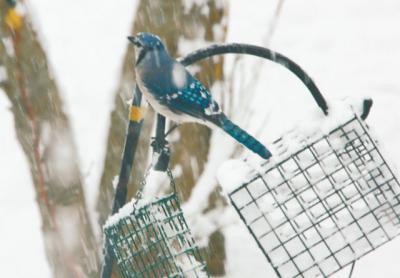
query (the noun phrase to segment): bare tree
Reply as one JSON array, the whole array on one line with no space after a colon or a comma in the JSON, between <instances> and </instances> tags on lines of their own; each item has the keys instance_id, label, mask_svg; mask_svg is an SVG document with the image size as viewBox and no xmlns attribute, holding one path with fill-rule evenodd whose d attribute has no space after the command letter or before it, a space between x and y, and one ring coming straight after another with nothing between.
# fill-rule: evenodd
<instances>
[{"instance_id":1,"label":"bare tree","mask_svg":"<svg viewBox=\"0 0 400 278\"><path fill-rule=\"evenodd\" d=\"M82 185L75 145L67 117L63 111L63 104L58 90L49 70L46 57L30 21L28 14L21 15L14 6L12 1L0 1L0 66L5 68L7 78L0 84L12 104L11 110L14 117L17 137L28 160L37 197L37 201L42 219L42 230L44 238L46 254L54 277L97 277L99 268L98 248L95 241L87 211Z\"/></svg>"}]
</instances>

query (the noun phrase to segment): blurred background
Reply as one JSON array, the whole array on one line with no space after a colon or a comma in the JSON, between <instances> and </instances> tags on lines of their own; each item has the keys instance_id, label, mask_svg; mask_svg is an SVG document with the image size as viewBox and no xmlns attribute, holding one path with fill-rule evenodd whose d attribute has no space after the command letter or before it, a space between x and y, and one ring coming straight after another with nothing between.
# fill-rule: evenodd
<instances>
[{"instance_id":1,"label":"blurred background","mask_svg":"<svg viewBox=\"0 0 400 278\"><path fill-rule=\"evenodd\" d=\"M135 83L133 48L128 44L127 35L143 31L155 33L165 42L171 55L176 58L213 43L238 42L254 44L270 48L287 56L302 66L313 79L328 100L370 97L375 101L368 121L396 165L400 165L400 150L397 144L400 140L400 85L398 69L400 64L400 2L396 0L345 1L289 0L121 0L117 1L93 0L71 1L49 0L0 0L0 270L3 277L98 277L101 263L102 227L109 214L114 191L113 182L118 174L128 116L129 105ZM219 277L274 277L273 271L235 213L222 197L216 177L218 166L231 157L249 157L254 156L222 133L196 124L184 124L169 137L172 147L172 167L189 223L206 259L211 275ZM189 68L207 86L229 116L239 125L267 144L278 138L285 130L319 112L317 107L302 84L287 70L272 63L239 55L225 55L199 63ZM396 239L357 262L353 277L399 277L400 271L396 266L400 240ZM129 187L129 195L133 196L149 162L149 139L153 130L154 112L148 107ZM159 181L155 189L160 195L168 192L165 181ZM347 269L333 277L347 277Z\"/></svg>"}]
</instances>

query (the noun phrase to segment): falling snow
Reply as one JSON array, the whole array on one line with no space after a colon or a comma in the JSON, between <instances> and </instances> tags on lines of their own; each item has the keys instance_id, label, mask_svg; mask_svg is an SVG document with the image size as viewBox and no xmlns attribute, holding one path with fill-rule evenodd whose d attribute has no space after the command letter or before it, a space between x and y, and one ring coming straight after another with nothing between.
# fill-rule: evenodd
<instances>
[{"instance_id":1,"label":"falling snow","mask_svg":"<svg viewBox=\"0 0 400 278\"><path fill-rule=\"evenodd\" d=\"M306 3L294 1L285 2L277 28L269 46L291 58L303 66L331 102L331 98L342 99L347 96L356 97L354 109L359 112L360 100L370 95L375 101L368 123L374 126L378 137L384 142L393 161L399 165L400 151L397 146L400 138L398 103L399 99L398 67L400 43L398 29L393 27L400 25L398 13L400 6L397 0L373 1L337 1L328 4L313 0ZM120 67L137 1L125 1L118 3L91 1L77 3L41 0L29 1L34 13L34 20L61 88L76 139L82 167L89 175L85 178L87 198L92 211L103 159L109 113L112 109L111 92L117 83ZM8 102L1 97L2 122L2 144L5 153L0 158L2 169L7 169L2 176L1 206L2 216L0 257L8 277L50 277L40 232L40 218L37 212L27 163L16 141ZM222 227L226 242L226 277L273 277L274 274L246 229L230 208L223 209L216 214L206 214L199 216L206 206L209 193L217 187L217 168L223 164L233 174L219 177L221 184L235 184L228 179L237 180L248 176L248 164L258 160L245 150L239 159L222 164L235 153L236 143L221 132L214 132L211 136L208 162L184 208L194 234L203 245L207 244L207 236L216 229ZM240 95L239 103L249 103L251 113L244 113L240 104L230 111L235 122L251 131L258 132L257 137L267 145L292 127L308 132L318 128L324 133L336 123L337 118L320 127L314 119L324 117L301 84L285 70L267 66L256 68L253 59L241 63L234 82L244 82L257 71L260 77L257 82L233 91L234 96ZM251 3L235 0L229 2L229 16L227 41L260 44L274 9L261 0ZM399 277L396 257L399 247L399 239L359 261L353 277L380 277L395 278ZM68 138L61 136L56 139L61 148L53 153L58 159L53 169L70 173ZM178 40L178 51L182 55L209 44L203 34L195 40ZM59 218L70 224L61 226L63 234L73 247L79 239L70 236L75 219L64 211L58 211ZM148 196L163 192L166 186L166 178L151 174L150 179L157 180L146 188ZM14 56L14 50L10 39L2 38L8 56ZM185 11L190 10L195 5L203 4L204 0L185 0ZM225 61L225 74L230 73L235 59L227 57ZM216 25L212 31L217 40L222 37L223 25ZM332 189L328 184L319 184L318 191L325 195ZM332 105L331 114L347 117L341 108ZM179 68L174 76L175 83L183 85L182 72ZM273 210L274 204L267 200L261 205L264 212ZM0 66L0 85L9 77ZM16 241L29 248L21 252L15 249ZM43 131L43 144L51 137L51 131ZM314 159L306 154L300 163L309 164ZM354 203L354 210L365 210L363 203ZM341 149L342 141L332 141L334 149ZM283 215L273 214L273 221L280 222ZM299 218L300 227L307 225L307 219ZM278 254L274 259L276 263L285 258ZM329 231L332 223L327 222L322 226ZM336 161L328 161L328 167L335 167ZM341 221L349 221L349 216L343 215ZM312 196L304 195L304 201L308 202ZM281 236L290 234L288 230L282 230ZM17 203L10 198L17 195L19 199ZM345 272L334 277L348 277ZM287 141L292 143L295 138L288 136ZM299 145L289 144L294 151ZM43 152L47 146L41 144L40 148ZM297 207L291 207L291 211L294 215ZM320 173L316 170L312 175L317 177ZM203 9L203 15L209 14L207 9ZM121 214L130 213L128 207ZM280 192L281 199L287 192ZM170 141L181 139L177 136Z\"/></svg>"}]
</instances>

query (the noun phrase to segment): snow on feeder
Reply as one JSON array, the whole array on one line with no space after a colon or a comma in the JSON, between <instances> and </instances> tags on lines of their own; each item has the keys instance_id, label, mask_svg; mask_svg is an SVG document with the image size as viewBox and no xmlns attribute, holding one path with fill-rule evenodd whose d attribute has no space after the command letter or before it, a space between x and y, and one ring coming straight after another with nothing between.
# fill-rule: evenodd
<instances>
[{"instance_id":1,"label":"snow on feeder","mask_svg":"<svg viewBox=\"0 0 400 278\"><path fill-rule=\"evenodd\" d=\"M341 122L327 133L319 132L306 136L293 131L274 142L271 150L274 156L256 171L243 162L226 163L220 170L220 183L229 188L228 196L235 209L279 277L328 277L372 251L396 237L400 231L400 186L398 180L382 155L377 143L371 135L369 128L358 115L354 114L346 120ZM241 172L240 186L232 185L232 172Z\"/></svg>"},{"instance_id":2,"label":"snow on feeder","mask_svg":"<svg viewBox=\"0 0 400 278\"><path fill-rule=\"evenodd\" d=\"M137 202L133 201L124 206L120 212L109 219L104 229L106 237L112 249L115 260L120 270L124 277L208 277L205 271L205 264L203 263L196 245L188 227L179 204L179 200L175 193L150 202L145 200L141 200Z\"/></svg>"}]
</instances>

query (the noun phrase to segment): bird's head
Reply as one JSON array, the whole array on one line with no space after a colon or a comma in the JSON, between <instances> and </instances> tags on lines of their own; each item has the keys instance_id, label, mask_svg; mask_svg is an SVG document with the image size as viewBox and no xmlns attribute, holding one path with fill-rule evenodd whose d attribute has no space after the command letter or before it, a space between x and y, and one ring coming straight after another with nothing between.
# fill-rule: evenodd
<instances>
[{"instance_id":1,"label":"bird's head","mask_svg":"<svg viewBox=\"0 0 400 278\"><path fill-rule=\"evenodd\" d=\"M144 32L140 32L142 33L139 33L135 36L129 36L128 39L131 43L133 43L135 47L136 57L136 62L137 66L145 57L145 56L154 51L165 51L165 47L160 38L157 36L153 34Z\"/></svg>"}]
</instances>

